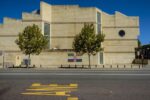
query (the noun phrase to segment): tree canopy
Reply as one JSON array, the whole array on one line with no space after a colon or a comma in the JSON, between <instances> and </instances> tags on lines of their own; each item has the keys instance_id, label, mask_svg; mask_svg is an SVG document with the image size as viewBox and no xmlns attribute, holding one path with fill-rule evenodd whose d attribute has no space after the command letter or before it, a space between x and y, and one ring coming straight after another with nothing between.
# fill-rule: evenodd
<instances>
[{"instance_id":1,"label":"tree canopy","mask_svg":"<svg viewBox=\"0 0 150 100\"><path fill-rule=\"evenodd\" d=\"M89 57L89 67L90 65L90 56L92 55L96 55L97 53L98 52L102 50L101 46L101 42L103 42L105 37L105 35L101 33L97 34L95 34L95 32L94 25L92 24L85 24L80 33L75 36L73 43L73 48L75 52L79 55L83 55L83 54L87 53Z\"/></svg>"},{"instance_id":2,"label":"tree canopy","mask_svg":"<svg viewBox=\"0 0 150 100\"><path fill-rule=\"evenodd\" d=\"M25 29L20 33L19 33L18 37L19 35L18 39L15 40L17 41L15 41L17 45L18 45L20 49L25 55L29 55L29 59L30 58L30 54L34 54L39 55L43 49L45 49L47 47L48 41L42 34L40 29L37 25L33 24L35 25L25 27Z\"/></svg>"}]
</instances>

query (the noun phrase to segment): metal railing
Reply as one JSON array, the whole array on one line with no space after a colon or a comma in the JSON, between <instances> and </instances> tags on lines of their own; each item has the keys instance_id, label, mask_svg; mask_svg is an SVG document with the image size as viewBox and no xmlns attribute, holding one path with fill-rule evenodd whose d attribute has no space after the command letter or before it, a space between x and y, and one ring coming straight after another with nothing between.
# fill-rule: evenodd
<instances>
[{"instance_id":1,"label":"metal railing","mask_svg":"<svg viewBox=\"0 0 150 100\"><path fill-rule=\"evenodd\" d=\"M131 69L136 68L140 69L144 67L143 66L139 64L140 65L134 64L127 64L121 65L123 64L110 65L106 64L108 65L91 65L89 68L89 65L78 65L74 64L76 65L68 64L70 65L64 65L62 64L58 67L61 68L81 68L85 69L90 68L95 68L108 69L108 68L111 69L115 69L113 68L119 69L123 69L130 68Z\"/></svg>"}]
</instances>

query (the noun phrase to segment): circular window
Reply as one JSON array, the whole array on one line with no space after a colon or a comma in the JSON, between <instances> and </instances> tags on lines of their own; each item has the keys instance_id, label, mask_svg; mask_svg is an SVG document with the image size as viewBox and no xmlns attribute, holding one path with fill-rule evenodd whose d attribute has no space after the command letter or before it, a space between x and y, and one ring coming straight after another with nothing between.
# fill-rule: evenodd
<instances>
[{"instance_id":1,"label":"circular window","mask_svg":"<svg viewBox=\"0 0 150 100\"><path fill-rule=\"evenodd\" d=\"M119 32L119 36L121 36L121 37L125 36L125 31L124 30L120 30Z\"/></svg>"}]
</instances>

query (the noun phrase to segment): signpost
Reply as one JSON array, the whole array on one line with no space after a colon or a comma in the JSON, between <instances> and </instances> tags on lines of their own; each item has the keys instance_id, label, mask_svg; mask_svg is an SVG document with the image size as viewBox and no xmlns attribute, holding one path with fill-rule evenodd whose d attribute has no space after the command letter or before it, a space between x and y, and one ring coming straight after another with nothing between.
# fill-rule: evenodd
<instances>
[{"instance_id":1,"label":"signpost","mask_svg":"<svg viewBox=\"0 0 150 100\"><path fill-rule=\"evenodd\" d=\"M4 55L4 51L0 51L0 56L4 57L3 58L3 65L2 63L4 69L5 63L4 65L5 60L4 62L5 58Z\"/></svg>"}]
</instances>

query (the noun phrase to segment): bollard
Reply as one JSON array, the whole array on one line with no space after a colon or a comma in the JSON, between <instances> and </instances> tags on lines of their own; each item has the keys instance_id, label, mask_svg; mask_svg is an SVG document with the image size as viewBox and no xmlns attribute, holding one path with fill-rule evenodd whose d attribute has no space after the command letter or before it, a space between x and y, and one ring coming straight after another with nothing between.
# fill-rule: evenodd
<instances>
[{"instance_id":1,"label":"bollard","mask_svg":"<svg viewBox=\"0 0 150 100\"><path fill-rule=\"evenodd\" d=\"M77 65L75 63L75 68L77 68Z\"/></svg>"},{"instance_id":2,"label":"bollard","mask_svg":"<svg viewBox=\"0 0 150 100\"><path fill-rule=\"evenodd\" d=\"M35 64L34 63L33 68L35 68Z\"/></svg>"},{"instance_id":3,"label":"bollard","mask_svg":"<svg viewBox=\"0 0 150 100\"><path fill-rule=\"evenodd\" d=\"M62 63L61 65L61 69L63 67ZM41 65L40 66L41 68Z\"/></svg>"},{"instance_id":4,"label":"bollard","mask_svg":"<svg viewBox=\"0 0 150 100\"><path fill-rule=\"evenodd\" d=\"M126 65L124 65L124 68L126 68Z\"/></svg>"},{"instance_id":5,"label":"bollard","mask_svg":"<svg viewBox=\"0 0 150 100\"><path fill-rule=\"evenodd\" d=\"M119 65L117 65L117 68L119 68Z\"/></svg>"},{"instance_id":6,"label":"bollard","mask_svg":"<svg viewBox=\"0 0 150 100\"><path fill-rule=\"evenodd\" d=\"M69 63L69 67L70 69L70 65Z\"/></svg>"},{"instance_id":7,"label":"bollard","mask_svg":"<svg viewBox=\"0 0 150 100\"><path fill-rule=\"evenodd\" d=\"M84 68L84 65L82 65L82 68Z\"/></svg>"},{"instance_id":8,"label":"bollard","mask_svg":"<svg viewBox=\"0 0 150 100\"><path fill-rule=\"evenodd\" d=\"M112 65L110 65L110 68L112 68Z\"/></svg>"},{"instance_id":9,"label":"bollard","mask_svg":"<svg viewBox=\"0 0 150 100\"><path fill-rule=\"evenodd\" d=\"M97 68L97 65L95 65L95 68Z\"/></svg>"},{"instance_id":10,"label":"bollard","mask_svg":"<svg viewBox=\"0 0 150 100\"><path fill-rule=\"evenodd\" d=\"M103 64L103 69L105 67Z\"/></svg>"}]
</instances>

